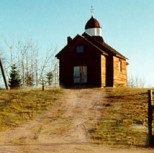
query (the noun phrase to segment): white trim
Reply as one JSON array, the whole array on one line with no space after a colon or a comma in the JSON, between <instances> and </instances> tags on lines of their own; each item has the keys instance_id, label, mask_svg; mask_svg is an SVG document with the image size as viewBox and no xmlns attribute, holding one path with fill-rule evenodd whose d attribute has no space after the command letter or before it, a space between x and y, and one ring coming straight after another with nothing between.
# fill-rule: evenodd
<instances>
[{"instance_id":1,"label":"white trim","mask_svg":"<svg viewBox=\"0 0 154 153\"><path fill-rule=\"evenodd\" d=\"M93 36L102 36L102 29L100 28L88 28L90 29L86 29L85 32L90 35Z\"/></svg>"}]
</instances>

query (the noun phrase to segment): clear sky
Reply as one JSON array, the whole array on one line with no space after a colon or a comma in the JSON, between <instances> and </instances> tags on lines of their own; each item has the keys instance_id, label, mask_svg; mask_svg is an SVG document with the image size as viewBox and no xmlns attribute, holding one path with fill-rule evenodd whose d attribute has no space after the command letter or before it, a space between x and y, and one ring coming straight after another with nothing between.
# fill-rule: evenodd
<instances>
[{"instance_id":1,"label":"clear sky","mask_svg":"<svg viewBox=\"0 0 154 153\"><path fill-rule=\"evenodd\" d=\"M93 16L98 19L102 27L103 35L105 42L124 55L129 58L129 72L128 70L129 75L133 75L145 80L146 84L154 87L154 0L0 0L0 48L3 52L7 51L3 45L5 39L10 43L17 40L26 40L31 39L37 43L44 48L48 48L51 46L57 49L57 52L63 48L66 43L67 36L73 37L77 34L83 34L86 22L91 18L90 8L92 4L95 10ZM43 55L43 49L42 52Z\"/></svg>"}]
</instances>

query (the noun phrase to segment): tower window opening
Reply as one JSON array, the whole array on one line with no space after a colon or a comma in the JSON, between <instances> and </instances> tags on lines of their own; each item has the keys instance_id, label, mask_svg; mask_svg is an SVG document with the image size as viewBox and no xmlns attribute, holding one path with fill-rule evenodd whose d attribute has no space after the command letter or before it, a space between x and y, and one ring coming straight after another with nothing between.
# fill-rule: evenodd
<instances>
[{"instance_id":1,"label":"tower window opening","mask_svg":"<svg viewBox=\"0 0 154 153\"><path fill-rule=\"evenodd\" d=\"M96 35L100 35L100 29L96 29Z\"/></svg>"}]
</instances>

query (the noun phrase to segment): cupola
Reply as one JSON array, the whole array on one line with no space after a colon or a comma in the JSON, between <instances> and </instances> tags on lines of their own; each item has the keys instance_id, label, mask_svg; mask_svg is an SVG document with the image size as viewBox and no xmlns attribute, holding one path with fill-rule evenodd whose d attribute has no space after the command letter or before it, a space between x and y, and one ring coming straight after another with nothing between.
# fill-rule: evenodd
<instances>
[{"instance_id":1,"label":"cupola","mask_svg":"<svg viewBox=\"0 0 154 153\"><path fill-rule=\"evenodd\" d=\"M97 19L96 19L92 16L88 21L85 26L85 32L90 35L93 36L98 36L102 37L102 29L100 25L100 24Z\"/></svg>"}]
</instances>

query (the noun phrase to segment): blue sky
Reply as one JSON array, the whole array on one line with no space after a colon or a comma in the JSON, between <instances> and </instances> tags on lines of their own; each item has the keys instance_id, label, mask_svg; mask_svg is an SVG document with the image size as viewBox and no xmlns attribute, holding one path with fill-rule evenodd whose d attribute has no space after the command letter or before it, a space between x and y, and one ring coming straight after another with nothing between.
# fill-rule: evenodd
<instances>
[{"instance_id":1,"label":"blue sky","mask_svg":"<svg viewBox=\"0 0 154 153\"><path fill-rule=\"evenodd\" d=\"M145 81L148 86L154 86L154 25L154 0L0 0L0 49L4 52L8 51L3 44L5 39L10 43L21 40L23 41L32 39L36 43L43 48L56 48L57 52L65 46L67 37L68 36L74 37L77 34L83 34L85 25L91 16L90 9L92 4L95 10L93 16L98 19L102 27L104 41L110 45L118 51L128 57L129 61L129 66L128 71L129 75L132 75L141 78ZM42 48L42 55L44 51Z\"/></svg>"}]
</instances>

